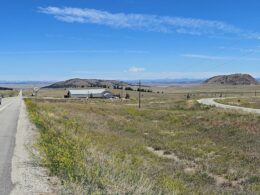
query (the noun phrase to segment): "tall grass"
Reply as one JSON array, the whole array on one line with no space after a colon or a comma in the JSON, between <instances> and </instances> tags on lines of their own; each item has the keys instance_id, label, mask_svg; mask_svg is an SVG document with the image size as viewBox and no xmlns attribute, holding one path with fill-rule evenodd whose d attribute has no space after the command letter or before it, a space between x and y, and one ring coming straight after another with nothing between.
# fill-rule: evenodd
<instances>
[{"instance_id":1,"label":"tall grass","mask_svg":"<svg viewBox=\"0 0 260 195\"><path fill-rule=\"evenodd\" d=\"M142 168L142 160L135 156L128 155L122 151L117 151L109 154L103 151L98 150L97 141L102 142L103 137L99 134L85 133L83 129L75 119L68 118L65 113L65 115L56 116L49 112L44 111L37 106L33 101L28 99L25 101L28 108L30 117L40 131L40 136L36 146L42 157L41 164L49 169L51 174L59 176L66 185L70 187L68 190L77 190L77 193L84 194L160 194L169 190L160 190L154 181L149 178L139 170ZM110 141L118 139L118 138L111 136Z\"/></svg>"},{"instance_id":2,"label":"tall grass","mask_svg":"<svg viewBox=\"0 0 260 195\"><path fill-rule=\"evenodd\" d=\"M179 99L173 99L168 97L147 97L143 109L138 109L129 103L93 101L87 103L73 102L55 102L27 99L26 103L32 120L41 132L36 146L42 155L42 165L48 167L51 173L60 177L66 186L69 186L72 194L165 194L256 194L260 187L259 182L260 147L259 143L260 135L260 117L256 115L251 115L218 109L212 107L202 106L192 100L186 101ZM176 158L164 158L148 151L147 146L166 154L176 156Z\"/></svg>"}]
</instances>

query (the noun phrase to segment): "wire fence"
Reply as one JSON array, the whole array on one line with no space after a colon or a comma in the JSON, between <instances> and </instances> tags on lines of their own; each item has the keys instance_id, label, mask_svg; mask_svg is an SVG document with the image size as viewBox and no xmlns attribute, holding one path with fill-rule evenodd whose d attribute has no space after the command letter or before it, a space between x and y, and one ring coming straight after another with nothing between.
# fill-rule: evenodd
<instances>
[{"instance_id":1,"label":"wire fence","mask_svg":"<svg viewBox=\"0 0 260 195\"><path fill-rule=\"evenodd\" d=\"M187 96L187 98L194 98L207 97L212 98L217 97L215 98L222 97L257 97L259 96L260 98L260 91L217 91L213 92L193 92L183 93L185 92L177 93L171 93L171 94L183 96Z\"/></svg>"}]
</instances>

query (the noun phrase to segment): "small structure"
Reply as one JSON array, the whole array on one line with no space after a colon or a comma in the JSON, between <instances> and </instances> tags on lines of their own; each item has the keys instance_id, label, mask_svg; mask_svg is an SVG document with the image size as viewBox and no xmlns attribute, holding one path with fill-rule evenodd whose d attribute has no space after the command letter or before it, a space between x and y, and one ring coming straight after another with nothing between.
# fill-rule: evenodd
<instances>
[{"instance_id":1,"label":"small structure","mask_svg":"<svg viewBox=\"0 0 260 195\"><path fill-rule=\"evenodd\" d=\"M105 89L87 89L85 90L69 90L67 96L65 97L72 98L113 98L114 96L111 92Z\"/></svg>"},{"instance_id":2,"label":"small structure","mask_svg":"<svg viewBox=\"0 0 260 195\"><path fill-rule=\"evenodd\" d=\"M33 89L32 96L37 96L37 95L39 91L41 89L36 87Z\"/></svg>"}]
</instances>

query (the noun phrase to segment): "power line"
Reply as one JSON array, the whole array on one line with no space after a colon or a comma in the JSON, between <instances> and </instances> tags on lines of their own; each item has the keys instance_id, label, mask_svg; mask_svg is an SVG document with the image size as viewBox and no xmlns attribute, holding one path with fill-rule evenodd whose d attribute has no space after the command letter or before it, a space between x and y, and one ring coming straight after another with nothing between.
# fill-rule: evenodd
<instances>
[{"instance_id":1,"label":"power line","mask_svg":"<svg viewBox=\"0 0 260 195\"><path fill-rule=\"evenodd\" d=\"M217 65L214 67L212 68L215 68L228 65L232 63L232 64L237 60L235 59L230 59L229 61L222 64ZM249 51L245 54L241 55L240 56L241 60L243 57L248 57L257 52L253 51Z\"/></svg>"}]
</instances>

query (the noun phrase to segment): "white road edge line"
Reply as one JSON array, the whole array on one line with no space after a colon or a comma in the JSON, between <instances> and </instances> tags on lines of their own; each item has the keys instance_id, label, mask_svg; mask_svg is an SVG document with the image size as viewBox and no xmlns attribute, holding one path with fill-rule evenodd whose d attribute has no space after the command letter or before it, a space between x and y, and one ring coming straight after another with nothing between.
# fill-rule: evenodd
<instances>
[{"instance_id":1,"label":"white road edge line","mask_svg":"<svg viewBox=\"0 0 260 195\"><path fill-rule=\"evenodd\" d=\"M10 103L6 105L1 108L0 107L0 112L1 112L6 109L6 108L12 104L13 103Z\"/></svg>"}]
</instances>

